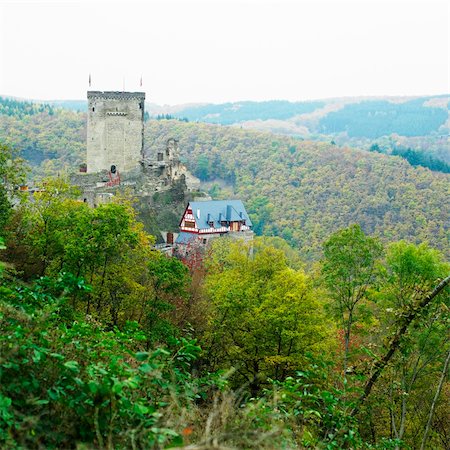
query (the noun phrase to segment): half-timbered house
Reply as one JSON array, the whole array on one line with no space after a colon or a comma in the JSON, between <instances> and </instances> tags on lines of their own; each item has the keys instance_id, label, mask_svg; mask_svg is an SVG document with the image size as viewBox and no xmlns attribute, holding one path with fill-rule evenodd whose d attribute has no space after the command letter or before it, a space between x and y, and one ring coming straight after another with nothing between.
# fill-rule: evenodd
<instances>
[{"instance_id":1,"label":"half-timbered house","mask_svg":"<svg viewBox=\"0 0 450 450\"><path fill-rule=\"evenodd\" d=\"M206 245L211 238L227 235L235 237L241 237L246 241L251 240L253 235L252 228L252 223L241 200L216 200L214 201L196 201L190 202L187 206L180 222L180 232L176 240L177 247L180 247L183 254L183 247L190 245Z\"/></svg>"}]
</instances>

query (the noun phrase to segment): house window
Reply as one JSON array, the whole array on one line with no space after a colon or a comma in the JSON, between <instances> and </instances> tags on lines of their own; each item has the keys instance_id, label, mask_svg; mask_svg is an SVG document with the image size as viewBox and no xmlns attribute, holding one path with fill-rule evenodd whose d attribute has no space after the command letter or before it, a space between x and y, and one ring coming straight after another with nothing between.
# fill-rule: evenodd
<instances>
[{"instance_id":1,"label":"house window","mask_svg":"<svg viewBox=\"0 0 450 450\"><path fill-rule=\"evenodd\" d=\"M212 229L214 226L214 222L213 221L209 221L208 224Z\"/></svg>"},{"instance_id":2,"label":"house window","mask_svg":"<svg viewBox=\"0 0 450 450\"><path fill-rule=\"evenodd\" d=\"M95 107L92 107L92 112L95 112Z\"/></svg>"},{"instance_id":3,"label":"house window","mask_svg":"<svg viewBox=\"0 0 450 450\"><path fill-rule=\"evenodd\" d=\"M203 241L204 246L207 242L207 240L205 237L203 240Z\"/></svg>"},{"instance_id":4,"label":"house window","mask_svg":"<svg viewBox=\"0 0 450 450\"><path fill-rule=\"evenodd\" d=\"M195 222L187 221L186 220L184 226L188 228L195 228Z\"/></svg>"}]
</instances>

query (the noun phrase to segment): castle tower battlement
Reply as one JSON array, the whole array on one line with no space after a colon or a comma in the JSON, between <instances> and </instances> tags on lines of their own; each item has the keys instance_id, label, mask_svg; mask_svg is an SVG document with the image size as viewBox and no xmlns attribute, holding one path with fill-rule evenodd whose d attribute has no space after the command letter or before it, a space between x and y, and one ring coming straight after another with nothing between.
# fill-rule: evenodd
<instances>
[{"instance_id":1,"label":"castle tower battlement","mask_svg":"<svg viewBox=\"0 0 450 450\"><path fill-rule=\"evenodd\" d=\"M87 126L87 173L95 173L110 169L114 165L122 173L138 168L143 157L144 113L145 92L95 91L88 91L87 95L88 101Z\"/></svg>"}]
</instances>

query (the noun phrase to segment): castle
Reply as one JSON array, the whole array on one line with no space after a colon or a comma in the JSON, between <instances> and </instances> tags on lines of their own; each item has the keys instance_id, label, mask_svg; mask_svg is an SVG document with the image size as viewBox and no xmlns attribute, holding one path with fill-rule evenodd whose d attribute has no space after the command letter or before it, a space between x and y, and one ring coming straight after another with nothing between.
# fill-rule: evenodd
<instances>
[{"instance_id":1,"label":"castle","mask_svg":"<svg viewBox=\"0 0 450 450\"><path fill-rule=\"evenodd\" d=\"M147 230L169 244L168 251L172 253L174 237L182 256L188 255L193 244L206 245L211 238L229 233L247 241L252 239L251 221L242 203L238 200L195 202L195 195L203 195L202 200L209 200L202 193L198 192L200 181L189 173L179 159L178 142L175 138L167 138L164 148L154 148L146 155L144 151L144 120L145 92L88 91L87 138L87 163L80 168L80 173L72 178L72 182L80 187L82 200L94 207L110 201L122 188L131 188L133 196L137 199L140 218L147 226Z\"/></svg>"},{"instance_id":2,"label":"castle","mask_svg":"<svg viewBox=\"0 0 450 450\"><path fill-rule=\"evenodd\" d=\"M172 138L167 139L165 147L153 149L146 155L144 151L144 128L145 92L92 91L88 91L87 136L87 164L80 166L80 173L72 178L73 183L79 186L82 193L82 199L93 206L110 201L117 190L126 187L132 189L134 196L151 201L151 197L157 192L172 189L175 185L186 194L198 190L199 180L189 174L185 166L180 162L178 154L178 141Z\"/></svg>"}]
</instances>

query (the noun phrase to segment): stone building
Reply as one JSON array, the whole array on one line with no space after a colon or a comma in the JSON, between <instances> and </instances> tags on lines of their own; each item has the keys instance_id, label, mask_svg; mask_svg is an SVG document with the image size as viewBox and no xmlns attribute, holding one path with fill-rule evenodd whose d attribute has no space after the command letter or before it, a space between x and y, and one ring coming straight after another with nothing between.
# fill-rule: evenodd
<instances>
[{"instance_id":1,"label":"stone building","mask_svg":"<svg viewBox=\"0 0 450 450\"><path fill-rule=\"evenodd\" d=\"M161 230L177 231L179 219L187 201L193 196L197 196L200 183L198 179L189 173L179 159L178 141L169 137L160 147L154 146L144 149L144 110L145 92L116 92L88 91L87 139L86 154L87 164L81 165L79 173L71 175L71 182L80 188L80 199L94 207L113 201L115 195L125 191L134 197L138 214L147 231L157 236L159 242L162 241Z\"/></svg>"},{"instance_id":2,"label":"stone building","mask_svg":"<svg viewBox=\"0 0 450 450\"><path fill-rule=\"evenodd\" d=\"M180 162L179 155L178 141L173 138L169 138L166 142L165 148L161 148L155 149L142 160L143 169L145 174L152 179L159 180L159 184L156 188L156 191L184 178L187 185L190 190L199 188L199 181L196 182L192 176L188 172L185 166Z\"/></svg>"},{"instance_id":3,"label":"stone building","mask_svg":"<svg viewBox=\"0 0 450 450\"><path fill-rule=\"evenodd\" d=\"M87 128L87 173L97 173L105 170L110 171L112 166L120 173L136 169L143 157L144 112L145 92L88 91L87 95L88 101Z\"/></svg>"}]
</instances>

